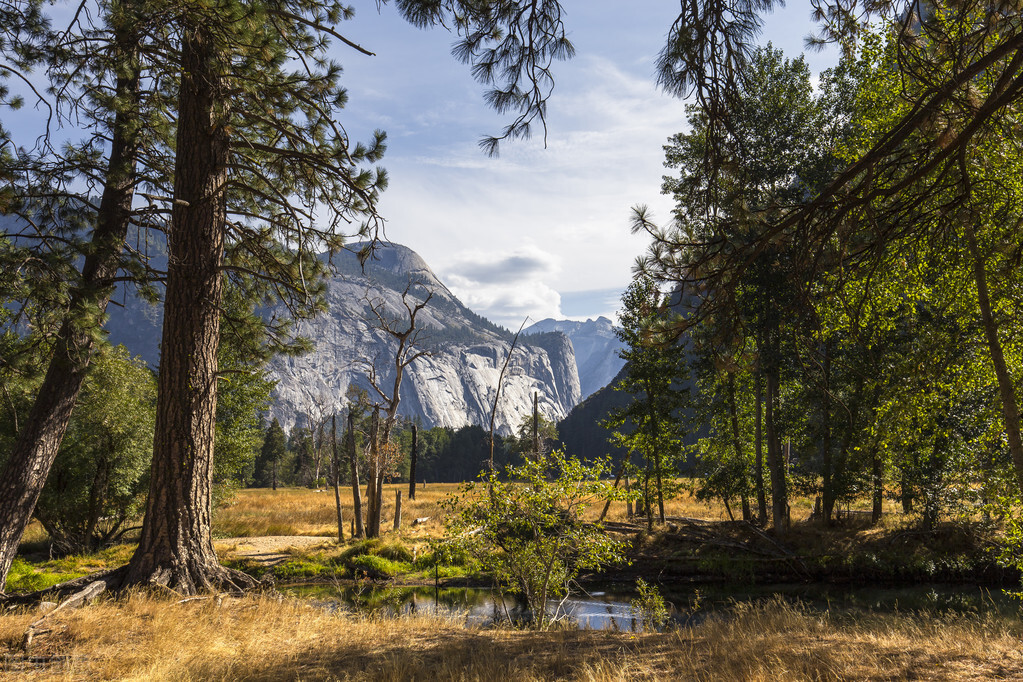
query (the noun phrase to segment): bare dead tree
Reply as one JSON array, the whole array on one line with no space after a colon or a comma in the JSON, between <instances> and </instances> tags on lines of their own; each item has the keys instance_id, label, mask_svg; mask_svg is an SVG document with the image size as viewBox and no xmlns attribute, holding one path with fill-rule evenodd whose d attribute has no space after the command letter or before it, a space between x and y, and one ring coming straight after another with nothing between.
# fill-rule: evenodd
<instances>
[{"instance_id":1,"label":"bare dead tree","mask_svg":"<svg viewBox=\"0 0 1023 682\"><path fill-rule=\"evenodd\" d=\"M367 363L369 383L381 400L379 404L385 415L381 437L383 443L389 442L390 432L394 425L400 400L400 388L406 368L419 358L432 355L432 351L420 347L422 329L417 326L417 317L433 297L433 292L427 289L425 298L418 302L411 293L414 286L423 286L422 282L410 279L401 295L401 300L406 312L405 320L395 319L387 314L385 302L382 298L367 300L369 309L376 319L378 328L398 342L393 361L394 377L390 391L386 390L378 374L374 363Z\"/></svg>"},{"instance_id":2,"label":"bare dead tree","mask_svg":"<svg viewBox=\"0 0 1023 682\"><path fill-rule=\"evenodd\" d=\"M331 414L331 421L332 470L332 482L335 494L335 502L338 530L338 543L344 542L344 526L340 492L341 474L341 464L339 455L336 428L336 414Z\"/></svg>"},{"instance_id":3,"label":"bare dead tree","mask_svg":"<svg viewBox=\"0 0 1023 682\"><path fill-rule=\"evenodd\" d=\"M434 292L427 290L423 300L418 300L413 293L413 287L422 286L421 281L410 279L401 295L401 301L406 313L399 319L389 313L384 298L366 299L368 309L376 319L376 327L398 342L393 357L393 381L390 387L385 386L374 362L366 361L368 382L380 401L374 405L374 425L377 425L377 416L381 410L385 415L379 432L375 427L370 438L370 478L367 494L369 513L367 524L368 536L373 537L379 534L382 505L382 482L393 464L392 460L396 453L390 442L390 435L396 420L401 397L400 392L405 370L418 359L433 354L430 350L420 347L422 330L417 324L417 316L429 304Z\"/></svg>"},{"instance_id":4,"label":"bare dead tree","mask_svg":"<svg viewBox=\"0 0 1023 682\"><path fill-rule=\"evenodd\" d=\"M489 425L489 444L490 448L488 465L491 473L495 470L494 457L494 434L496 414L504 378L519 337L526 323L530 318L527 316L523 321L513 338L506 358L499 375L495 395L490 414Z\"/></svg>"}]
</instances>

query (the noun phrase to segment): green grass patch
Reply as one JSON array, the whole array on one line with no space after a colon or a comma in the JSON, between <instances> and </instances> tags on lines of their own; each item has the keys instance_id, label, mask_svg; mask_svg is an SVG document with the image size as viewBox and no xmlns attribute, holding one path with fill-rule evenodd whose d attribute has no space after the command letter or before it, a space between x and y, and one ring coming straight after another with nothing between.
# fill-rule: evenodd
<instances>
[{"instance_id":1,"label":"green grass patch","mask_svg":"<svg viewBox=\"0 0 1023 682\"><path fill-rule=\"evenodd\" d=\"M40 565L35 565L16 557L13 562L8 577L5 590L8 593L21 593L32 592L47 589L55 585L89 574L90 570L67 572L45 568Z\"/></svg>"},{"instance_id":2,"label":"green grass patch","mask_svg":"<svg viewBox=\"0 0 1023 682\"><path fill-rule=\"evenodd\" d=\"M276 580L283 581L300 579L313 578L325 575L333 575L337 572L332 566L315 560L293 559L277 565L271 569Z\"/></svg>"},{"instance_id":3,"label":"green grass patch","mask_svg":"<svg viewBox=\"0 0 1023 682\"><path fill-rule=\"evenodd\" d=\"M407 563L412 563L415 558L411 549L398 540L390 540L379 545L372 553L379 556L396 562Z\"/></svg>"},{"instance_id":4,"label":"green grass patch","mask_svg":"<svg viewBox=\"0 0 1023 682\"><path fill-rule=\"evenodd\" d=\"M364 574L372 578L390 578L410 572L412 567L409 563L393 561L382 556L366 554L353 558L349 567L354 575Z\"/></svg>"}]
</instances>

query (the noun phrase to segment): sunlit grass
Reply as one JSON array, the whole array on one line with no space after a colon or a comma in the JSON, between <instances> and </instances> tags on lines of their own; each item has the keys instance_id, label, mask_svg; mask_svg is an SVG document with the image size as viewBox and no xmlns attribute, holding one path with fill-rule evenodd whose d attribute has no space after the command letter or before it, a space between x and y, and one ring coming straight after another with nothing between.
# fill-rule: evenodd
<instances>
[{"instance_id":1,"label":"sunlit grass","mask_svg":"<svg viewBox=\"0 0 1023 682\"><path fill-rule=\"evenodd\" d=\"M273 535L337 536L337 522L334 491L331 487L319 491L303 488L283 488L275 491L268 489L241 489L215 512L213 532L217 538ZM404 532L413 536L439 535L443 526L443 512L439 503L457 489L459 484L433 484L417 487L417 500L408 500L408 483L383 485L382 531L389 531L393 526L395 503L395 491L402 491L402 510ZM350 487L341 487L341 495L346 537L350 535L353 516L352 491ZM412 527L414 519L430 517L426 523Z\"/></svg>"}]
</instances>

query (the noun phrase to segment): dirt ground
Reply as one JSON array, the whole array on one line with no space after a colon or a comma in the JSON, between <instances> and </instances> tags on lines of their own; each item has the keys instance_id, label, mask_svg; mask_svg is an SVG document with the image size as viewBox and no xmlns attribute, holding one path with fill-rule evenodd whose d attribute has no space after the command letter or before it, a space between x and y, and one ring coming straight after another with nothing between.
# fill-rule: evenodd
<instances>
[{"instance_id":1,"label":"dirt ground","mask_svg":"<svg viewBox=\"0 0 1023 682\"><path fill-rule=\"evenodd\" d=\"M295 549L304 551L336 543L336 538L328 536L259 536L255 537L239 537L214 540L214 546L220 558L244 559L270 566L275 565L289 558L288 549Z\"/></svg>"}]
</instances>

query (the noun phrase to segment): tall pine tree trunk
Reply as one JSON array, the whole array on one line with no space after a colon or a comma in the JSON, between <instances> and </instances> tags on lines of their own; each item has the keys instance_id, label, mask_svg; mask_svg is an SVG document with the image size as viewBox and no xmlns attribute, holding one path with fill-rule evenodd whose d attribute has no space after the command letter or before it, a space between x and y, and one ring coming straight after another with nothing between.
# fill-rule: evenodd
<instances>
[{"instance_id":1,"label":"tall pine tree trunk","mask_svg":"<svg viewBox=\"0 0 1023 682\"><path fill-rule=\"evenodd\" d=\"M137 123L140 94L136 26L115 27L114 44L125 68L115 83L116 100L119 104L112 127L108 168L90 251L84 261L80 284L72 290L66 313L57 335L50 363L31 410L19 430L17 439L0 474L0 590L1 594L24 531L30 520L65 433L92 357L94 342L114 288L114 282L130 222L140 136Z\"/></svg>"},{"instance_id":2,"label":"tall pine tree trunk","mask_svg":"<svg viewBox=\"0 0 1023 682\"><path fill-rule=\"evenodd\" d=\"M365 530L359 471L354 429L354 413L349 409L347 420L346 449L349 456L351 471L351 481L353 497L354 537L359 538L365 538Z\"/></svg>"},{"instance_id":3,"label":"tall pine tree trunk","mask_svg":"<svg viewBox=\"0 0 1023 682\"><path fill-rule=\"evenodd\" d=\"M219 53L210 27L198 23L182 29L182 62L175 172L175 196L169 238L169 261L165 300L154 449L149 492L140 543L128 566L126 583L161 584L184 595L253 583L247 576L220 566L211 539L211 500L221 302L229 147L225 107L229 97L222 74L229 64Z\"/></svg>"},{"instance_id":4,"label":"tall pine tree trunk","mask_svg":"<svg viewBox=\"0 0 1023 682\"><path fill-rule=\"evenodd\" d=\"M741 506L744 521L750 522L752 515L747 493L748 487L748 467L742 447L734 382L734 372L728 372L726 377L728 396L728 403L732 433L733 445L737 461L743 464L743 478L741 488Z\"/></svg>"},{"instance_id":5,"label":"tall pine tree trunk","mask_svg":"<svg viewBox=\"0 0 1023 682\"><path fill-rule=\"evenodd\" d=\"M872 490L872 524L877 524L881 520L883 512L883 477L884 469L880 454L880 450L876 443L872 443L870 451Z\"/></svg>"},{"instance_id":6,"label":"tall pine tree trunk","mask_svg":"<svg viewBox=\"0 0 1023 682\"><path fill-rule=\"evenodd\" d=\"M756 491L758 510L758 521L762 526L766 524L768 514L767 509L766 494L764 480L763 431L763 386L762 372L758 366L755 377L756 410L755 419L755 456L754 481Z\"/></svg>"},{"instance_id":7,"label":"tall pine tree trunk","mask_svg":"<svg viewBox=\"0 0 1023 682\"><path fill-rule=\"evenodd\" d=\"M770 477L773 508L773 526L778 535L784 534L788 527L788 510L786 469L781 444L780 435L777 430L775 416L778 391L778 383L777 368L768 368L766 379L766 431L768 451L767 455Z\"/></svg>"},{"instance_id":8,"label":"tall pine tree trunk","mask_svg":"<svg viewBox=\"0 0 1023 682\"><path fill-rule=\"evenodd\" d=\"M819 444L819 454L822 464L822 510L823 522L826 527L831 527L833 520L833 512L836 496L834 462L832 450L831 409L830 400L831 349L830 342L825 346L823 365L823 386L821 404L821 438Z\"/></svg>"},{"instance_id":9,"label":"tall pine tree trunk","mask_svg":"<svg viewBox=\"0 0 1023 682\"><path fill-rule=\"evenodd\" d=\"M413 423L411 429L410 469L409 478L409 500L414 501L416 490L416 470L418 455L418 432L417 425Z\"/></svg>"}]
</instances>

